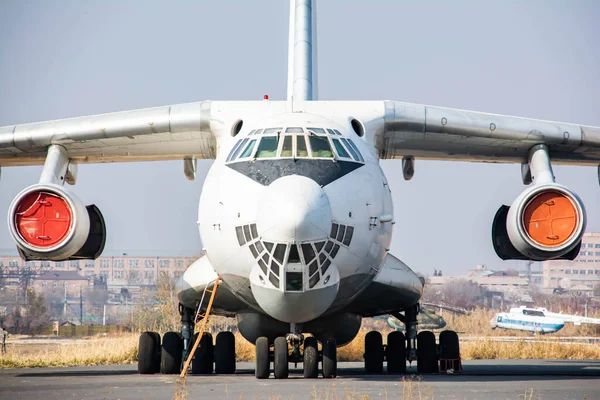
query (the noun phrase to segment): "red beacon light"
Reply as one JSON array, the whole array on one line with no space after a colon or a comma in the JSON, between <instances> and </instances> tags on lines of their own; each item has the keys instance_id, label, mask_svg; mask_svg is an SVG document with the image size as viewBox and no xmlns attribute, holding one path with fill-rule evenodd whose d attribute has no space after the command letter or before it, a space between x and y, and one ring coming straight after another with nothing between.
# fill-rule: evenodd
<instances>
[{"instance_id":1,"label":"red beacon light","mask_svg":"<svg viewBox=\"0 0 600 400\"><path fill-rule=\"evenodd\" d=\"M269 97L266 93L263 97L263 100L269 100Z\"/></svg>"}]
</instances>

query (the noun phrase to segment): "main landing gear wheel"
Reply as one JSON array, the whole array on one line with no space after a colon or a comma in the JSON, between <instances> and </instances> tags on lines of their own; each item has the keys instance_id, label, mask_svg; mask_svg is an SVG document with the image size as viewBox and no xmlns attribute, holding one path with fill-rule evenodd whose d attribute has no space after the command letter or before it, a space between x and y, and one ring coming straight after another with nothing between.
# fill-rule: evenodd
<instances>
[{"instance_id":1,"label":"main landing gear wheel","mask_svg":"<svg viewBox=\"0 0 600 400\"><path fill-rule=\"evenodd\" d=\"M323 343L322 352L322 374L325 379L334 378L337 376L337 349L336 342L334 338L329 338Z\"/></svg>"},{"instance_id":2,"label":"main landing gear wheel","mask_svg":"<svg viewBox=\"0 0 600 400\"><path fill-rule=\"evenodd\" d=\"M155 332L143 332L140 336L138 350L138 370L140 374L152 374L160 372L161 362L161 350L160 335Z\"/></svg>"},{"instance_id":3,"label":"main landing gear wheel","mask_svg":"<svg viewBox=\"0 0 600 400\"><path fill-rule=\"evenodd\" d=\"M163 335L160 368L160 372L163 374L179 374L182 366L183 346L183 340L181 335L176 332L167 332Z\"/></svg>"},{"instance_id":4,"label":"main landing gear wheel","mask_svg":"<svg viewBox=\"0 0 600 400\"><path fill-rule=\"evenodd\" d=\"M459 338L455 331L445 330L439 334L440 359L440 363L446 363L442 367L442 372L450 368L454 369L456 371L460 371L462 368L460 360Z\"/></svg>"},{"instance_id":5,"label":"main landing gear wheel","mask_svg":"<svg viewBox=\"0 0 600 400\"><path fill-rule=\"evenodd\" d=\"M421 331L417 336L417 371L420 373L436 373L439 371L436 340L434 333L430 331Z\"/></svg>"},{"instance_id":6,"label":"main landing gear wheel","mask_svg":"<svg viewBox=\"0 0 600 400\"><path fill-rule=\"evenodd\" d=\"M217 333L214 351L215 367L215 373L220 374L234 374L236 369L235 339L235 337L231 331Z\"/></svg>"},{"instance_id":7,"label":"main landing gear wheel","mask_svg":"<svg viewBox=\"0 0 600 400\"><path fill-rule=\"evenodd\" d=\"M283 379L288 378L289 373L288 354L288 346L287 341L285 337L277 337L274 342L274 375L276 379Z\"/></svg>"},{"instance_id":8,"label":"main landing gear wheel","mask_svg":"<svg viewBox=\"0 0 600 400\"><path fill-rule=\"evenodd\" d=\"M406 343L404 333L397 331L390 332L387 337L387 345L385 350L387 363L387 372L390 374L401 374L406 373Z\"/></svg>"},{"instance_id":9,"label":"main landing gear wheel","mask_svg":"<svg viewBox=\"0 0 600 400\"><path fill-rule=\"evenodd\" d=\"M383 372L384 350L383 351L382 335L376 331L369 331L365 337L365 352L364 356L365 362L365 372L368 374L377 374Z\"/></svg>"},{"instance_id":10,"label":"main landing gear wheel","mask_svg":"<svg viewBox=\"0 0 600 400\"><path fill-rule=\"evenodd\" d=\"M261 379L266 379L269 377L270 373L269 345L267 337L259 337L255 343L255 347L256 363L255 374L256 378Z\"/></svg>"},{"instance_id":11,"label":"main landing gear wheel","mask_svg":"<svg viewBox=\"0 0 600 400\"><path fill-rule=\"evenodd\" d=\"M192 361L192 365L191 369L193 374L210 374L213 372L214 352L213 339L211 333L204 333L196 352ZM194 337L194 343L197 337L197 333Z\"/></svg>"},{"instance_id":12,"label":"main landing gear wheel","mask_svg":"<svg viewBox=\"0 0 600 400\"><path fill-rule=\"evenodd\" d=\"M318 377L318 346L316 338L312 337L307 337L304 341L303 366L304 378L309 378L313 379Z\"/></svg>"}]
</instances>

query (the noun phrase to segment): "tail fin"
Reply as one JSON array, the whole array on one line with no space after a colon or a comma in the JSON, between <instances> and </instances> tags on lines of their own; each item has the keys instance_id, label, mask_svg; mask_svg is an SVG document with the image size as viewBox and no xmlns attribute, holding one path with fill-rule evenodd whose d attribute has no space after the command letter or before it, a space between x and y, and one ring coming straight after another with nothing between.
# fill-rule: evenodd
<instances>
[{"instance_id":1,"label":"tail fin","mask_svg":"<svg viewBox=\"0 0 600 400\"><path fill-rule=\"evenodd\" d=\"M288 43L288 74L287 99L300 101L311 100L315 100L317 96L316 83L317 79L316 34L316 0L290 0L289 40Z\"/></svg>"}]
</instances>

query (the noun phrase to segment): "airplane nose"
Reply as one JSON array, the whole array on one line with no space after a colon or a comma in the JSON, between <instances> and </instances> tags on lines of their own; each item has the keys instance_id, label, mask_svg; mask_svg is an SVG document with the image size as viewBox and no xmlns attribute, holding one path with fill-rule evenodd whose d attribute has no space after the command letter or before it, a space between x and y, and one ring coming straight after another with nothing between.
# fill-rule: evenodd
<instances>
[{"instance_id":1,"label":"airplane nose","mask_svg":"<svg viewBox=\"0 0 600 400\"><path fill-rule=\"evenodd\" d=\"M261 199L258 212L257 225L260 236L265 240L276 242L297 242L312 241L327 238L331 230L332 220L331 207L327 196L319 184L309 178L296 175L292 175L277 179L269 185Z\"/></svg>"}]
</instances>

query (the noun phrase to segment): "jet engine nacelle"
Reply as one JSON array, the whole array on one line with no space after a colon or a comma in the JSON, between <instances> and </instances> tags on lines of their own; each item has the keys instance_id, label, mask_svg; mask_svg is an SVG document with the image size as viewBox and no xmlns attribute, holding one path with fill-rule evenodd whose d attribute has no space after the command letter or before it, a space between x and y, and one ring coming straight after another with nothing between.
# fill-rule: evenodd
<instances>
[{"instance_id":1,"label":"jet engine nacelle","mask_svg":"<svg viewBox=\"0 0 600 400\"><path fill-rule=\"evenodd\" d=\"M496 214L492 229L492 236L494 247L498 256L504 260L512 259L540 261L554 259L564 259L573 260L578 256L586 223L586 214L584 206L580 198L571 190L561 185L554 183L535 185L522 192L515 200L510 207L502 205Z\"/></svg>"},{"instance_id":2,"label":"jet engine nacelle","mask_svg":"<svg viewBox=\"0 0 600 400\"><path fill-rule=\"evenodd\" d=\"M44 260L63 261L73 259L95 259L103 252L106 236L106 230L103 217L99 209L94 205L86 206L75 196L67 191L61 186L53 184L35 184L25 189L16 196L9 208L8 220L9 230L17 246L22 257L27 260Z\"/></svg>"}]
</instances>

